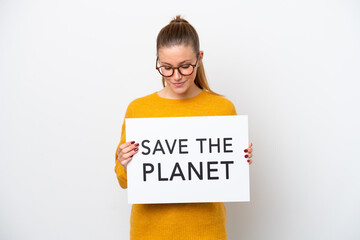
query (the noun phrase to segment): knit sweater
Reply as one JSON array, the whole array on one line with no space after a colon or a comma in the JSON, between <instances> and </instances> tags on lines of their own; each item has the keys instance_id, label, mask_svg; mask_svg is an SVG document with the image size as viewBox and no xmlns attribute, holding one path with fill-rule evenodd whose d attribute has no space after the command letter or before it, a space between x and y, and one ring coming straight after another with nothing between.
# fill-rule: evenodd
<instances>
[{"instance_id":1,"label":"knit sweater","mask_svg":"<svg viewBox=\"0 0 360 240\"><path fill-rule=\"evenodd\" d=\"M227 239L226 226L226 211L224 203L216 202L211 203L186 203L164 204L133 204L132 207L130 221L130 239L133 240L196 240L223 240ZM184 99L169 99L160 97L156 92L146 96L136 99L130 103L125 114L125 118L175 117L198 116L209 116L236 115L236 111L234 106L231 101L222 96L215 95L204 90L195 97ZM126 170L117 160L117 149L115 155L115 170L120 187L127 189L127 175ZM121 139L118 148L123 143L132 139L126 139L125 125L125 121L123 121ZM132 160L136 162L136 153Z\"/></svg>"}]
</instances>

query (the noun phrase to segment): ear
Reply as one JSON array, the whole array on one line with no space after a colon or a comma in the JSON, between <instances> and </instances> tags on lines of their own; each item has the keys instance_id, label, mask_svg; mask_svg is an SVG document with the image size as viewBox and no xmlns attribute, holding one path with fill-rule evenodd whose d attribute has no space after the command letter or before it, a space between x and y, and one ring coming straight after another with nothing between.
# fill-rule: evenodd
<instances>
[{"instance_id":1,"label":"ear","mask_svg":"<svg viewBox=\"0 0 360 240\"><path fill-rule=\"evenodd\" d=\"M204 53L205 52L201 51L199 53L199 63L201 63L203 58Z\"/></svg>"}]
</instances>

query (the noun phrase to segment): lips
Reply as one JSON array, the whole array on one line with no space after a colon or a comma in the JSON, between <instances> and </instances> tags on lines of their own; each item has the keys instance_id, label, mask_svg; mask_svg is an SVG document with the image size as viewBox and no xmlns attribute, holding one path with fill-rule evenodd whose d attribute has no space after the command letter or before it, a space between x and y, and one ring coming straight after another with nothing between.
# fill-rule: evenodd
<instances>
[{"instance_id":1,"label":"lips","mask_svg":"<svg viewBox=\"0 0 360 240\"><path fill-rule=\"evenodd\" d=\"M178 87L182 86L185 82L180 82L182 83L173 83L174 86Z\"/></svg>"}]
</instances>

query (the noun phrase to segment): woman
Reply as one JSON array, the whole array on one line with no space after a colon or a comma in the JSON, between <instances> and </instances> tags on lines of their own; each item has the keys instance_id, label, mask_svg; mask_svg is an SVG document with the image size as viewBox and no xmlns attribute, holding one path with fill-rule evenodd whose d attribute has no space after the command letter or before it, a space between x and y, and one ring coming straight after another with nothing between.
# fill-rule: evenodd
<instances>
[{"instance_id":1,"label":"woman","mask_svg":"<svg viewBox=\"0 0 360 240\"><path fill-rule=\"evenodd\" d=\"M211 91L206 80L204 68L202 63L203 53L200 49L198 36L195 29L185 20L178 16L160 31L157 38L157 51L156 68L162 76L162 80L164 88L147 96L136 99L130 103L124 118L172 117L236 115L236 111L232 102L222 96ZM226 211L224 203L191 203L169 204L134 204L132 207L130 223L131 224L130 235L131 240L144 239L183 239L227 239L226 226ZM116 151L115 170L120 186L125 189L127 184L126 166L138 151L139 144L132 141L126 141L125 122L123 122L121 140ZM252 149L252 144L249 142L249 148L245 149L245 158L251 165Z\"/></svg>"}]
</instances>

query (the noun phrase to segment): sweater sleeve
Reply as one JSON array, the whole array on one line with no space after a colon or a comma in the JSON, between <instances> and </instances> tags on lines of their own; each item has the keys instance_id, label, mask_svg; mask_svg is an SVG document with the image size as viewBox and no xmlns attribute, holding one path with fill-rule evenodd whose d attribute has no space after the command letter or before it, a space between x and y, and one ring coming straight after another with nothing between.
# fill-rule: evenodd
<instances>
[{"instance_id":1,"label":"sweater sleeve","mask_svg":"<svg viewBox=\"0 0 360 240\"><path fill-rule=\"evenodd\" d=\"M228 108L227 108L229 112L229 115L237 115L237 112L235 106L232 102L233 101L231 101L227 99L228 103Z\"/></svg>"},{"instance_id":2,"label":"sweater sleeve","mask_svg":"<svg viewBox=\"0 0 360 240\"><path fill-rule=\"evenodd\" d=\"M125 119L124 120L122 125L121 138L120 142L118 145L115 154L115 169L114 169L117 176L118 181L120 185L123 189L126 189L127 187L127 172L126 170L120 163L117 159L118 155L117 153L120 146L122 144L126 142ZM131 110L130 109L130 105L129 105L126 112L125 117L125 118L129 118L131 114L130 115Z\"/></svg>"},{"instance_id":3,"label":"sweater sleeve","mask_svg":"<svg viewBox=\"0 0 360 240\"><path fill-rule=\"evenodd\" d=\"M232 104L232 111L231 115L237 115L236 109L233 103Z\"/></svg>"}]
</instances>

